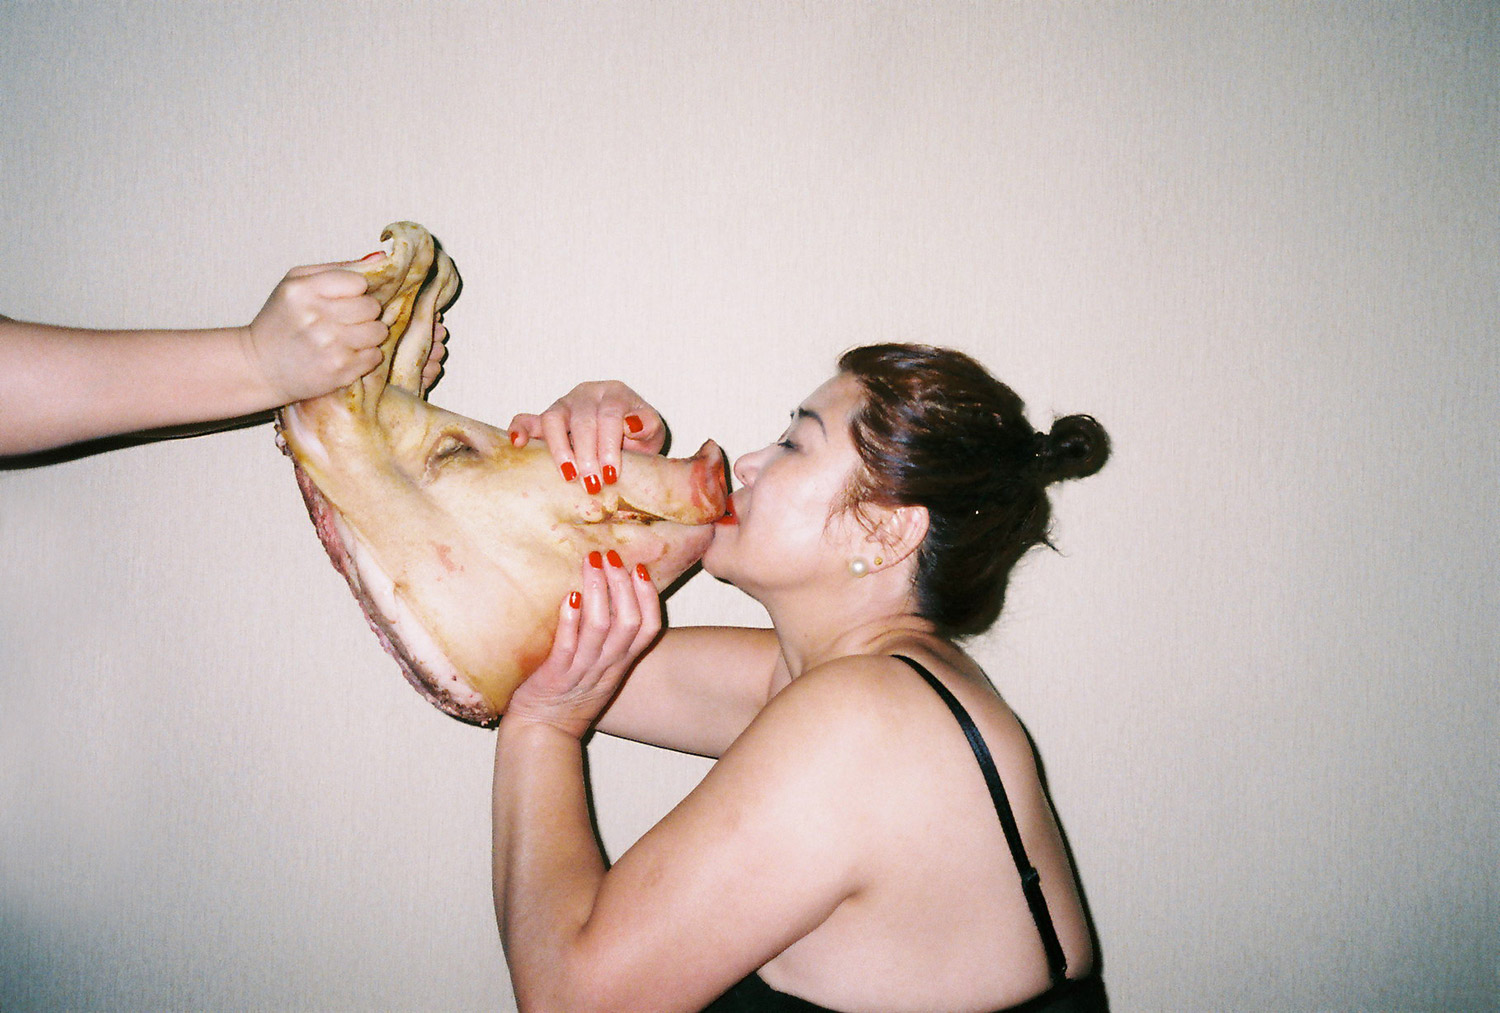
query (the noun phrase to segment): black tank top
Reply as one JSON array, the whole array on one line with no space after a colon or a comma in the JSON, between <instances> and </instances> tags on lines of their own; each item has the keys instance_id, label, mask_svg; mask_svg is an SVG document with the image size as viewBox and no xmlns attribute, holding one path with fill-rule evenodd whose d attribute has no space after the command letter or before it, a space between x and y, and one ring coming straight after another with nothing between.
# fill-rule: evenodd
<instances>
[{"instance_id":1,"label":"black tank top","mask_svg":"<svg viewBox=\"0 0 1500 1013\"><path fill-rule=\"evenodd\" d=\"M1004 833L1047 958L1052 985L1046 992L1017 1006L1010 1007L1002 1013L1107 1013L1107 1000L1100 976L1093 974L1077 981L1066 978L1066 958L1057 936L1040 885L1040 876L1028 860L1010 805L987 746L969 714L947 688L923 666L907 656L894 655L922 676L950 709L963 730L983 774ZM771 988L756 972L741 980L702 1013L838 1013L827 1008Z\"/></svg>"}]
</instances>

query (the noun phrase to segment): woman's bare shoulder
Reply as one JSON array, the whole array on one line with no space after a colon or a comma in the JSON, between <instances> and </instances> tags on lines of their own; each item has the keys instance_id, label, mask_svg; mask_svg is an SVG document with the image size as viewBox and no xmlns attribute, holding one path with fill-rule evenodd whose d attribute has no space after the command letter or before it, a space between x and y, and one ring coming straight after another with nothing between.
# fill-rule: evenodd
<instances>
[{"instance_id":1,"label":"woman's bare shoulder","mask_svg":"<svg viewBox=\"0 0 1500 1013\"><path fill-rule=\"evenodd\" d=\"M925 726L934 715L924 713L924 698L933 694L906 664L888 655L850 655L808 669L777 691L746 733L803 736L845 752L861 754L872 760L906 752L911 743L913 727Z\"/></svg>"},{"instance_id":2,"label":"woman's bare shoulder","mask_svg":"<svg viewBox=\"0 0 1500 1013\"><path fill-rule=\"evenodd\" d=\"M933 675L956 699L975 722L998 763L1013 768L1029 766L1033 759L1029 741L1018 719L992 685L982 668L961 650L945 642L919 638L882 645L886 653L844 656L806 671L773 698L764 718L816 726L822 735L847 734L851 740L865 743L871 752L900 756L905 763L936 741L965 742L954 716L926 681L903 658L911 658Z\"/></svg>"}]
</instances>

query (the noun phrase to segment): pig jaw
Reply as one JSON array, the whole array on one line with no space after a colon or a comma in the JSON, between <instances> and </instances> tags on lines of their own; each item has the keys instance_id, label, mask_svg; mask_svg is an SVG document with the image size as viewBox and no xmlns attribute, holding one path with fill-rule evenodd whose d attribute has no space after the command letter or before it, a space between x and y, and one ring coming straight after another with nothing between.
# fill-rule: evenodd
<instances>
[{"instance_id":1,"label":"pig jaw","mask_svg":"<svg viewBox=\"0 0 1500 1013\"><path fill-rule=\"evenodd\" d=\"M336 570L343 576L383 649L396 661L407 681L429 702L450 715L473 724L488 725L497 720L497 710L473 688L396 593L393 580L380 568L374 557L329 504L301 467L293 468L317 534Z\"/></svg>"}]
</instances>

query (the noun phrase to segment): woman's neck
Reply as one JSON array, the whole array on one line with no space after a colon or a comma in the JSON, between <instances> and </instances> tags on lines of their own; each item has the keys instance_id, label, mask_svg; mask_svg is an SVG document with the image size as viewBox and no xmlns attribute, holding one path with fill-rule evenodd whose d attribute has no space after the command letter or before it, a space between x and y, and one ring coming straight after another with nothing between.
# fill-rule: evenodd
<instances>
[{"instance_id":1,"label":"woman's neck","mask_svg":"<svg viewBox=\"0 0 1500 1013\"><path fill-rule=\"evenodd\" d=\"M847 607L849 603L825 599L798 608L767 607L789 675L793 680L807 670L843 657L885 653L888 644L905 638L937 635L934 624L907 610L894 609L873 611Z\"/></svg>"}]
</instances>

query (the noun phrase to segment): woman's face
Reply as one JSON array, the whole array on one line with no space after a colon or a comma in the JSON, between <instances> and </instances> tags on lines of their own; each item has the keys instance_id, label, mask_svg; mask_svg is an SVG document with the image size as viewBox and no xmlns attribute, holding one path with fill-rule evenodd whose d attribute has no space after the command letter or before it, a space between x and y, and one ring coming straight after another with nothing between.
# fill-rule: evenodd
<instances>
[{"instance_id":1,"label":"woman's face","mask_svg":"<svg viewBox=\"0 0 1500 1013\"><path fill-rule=\"evenodd\" d=\"M705 570L748 591L779 585L800 585L830 573L847 573L851 532L859 525L843 507L850 479L860 462L850 434L850 417L861 403L862 391L854 377L841 373L820 386L796 409L782 438L769 446L739 458L733 471L742 486L733 494L734 521L721 523L703 560Z\"/></svg>"}]
</instances>

